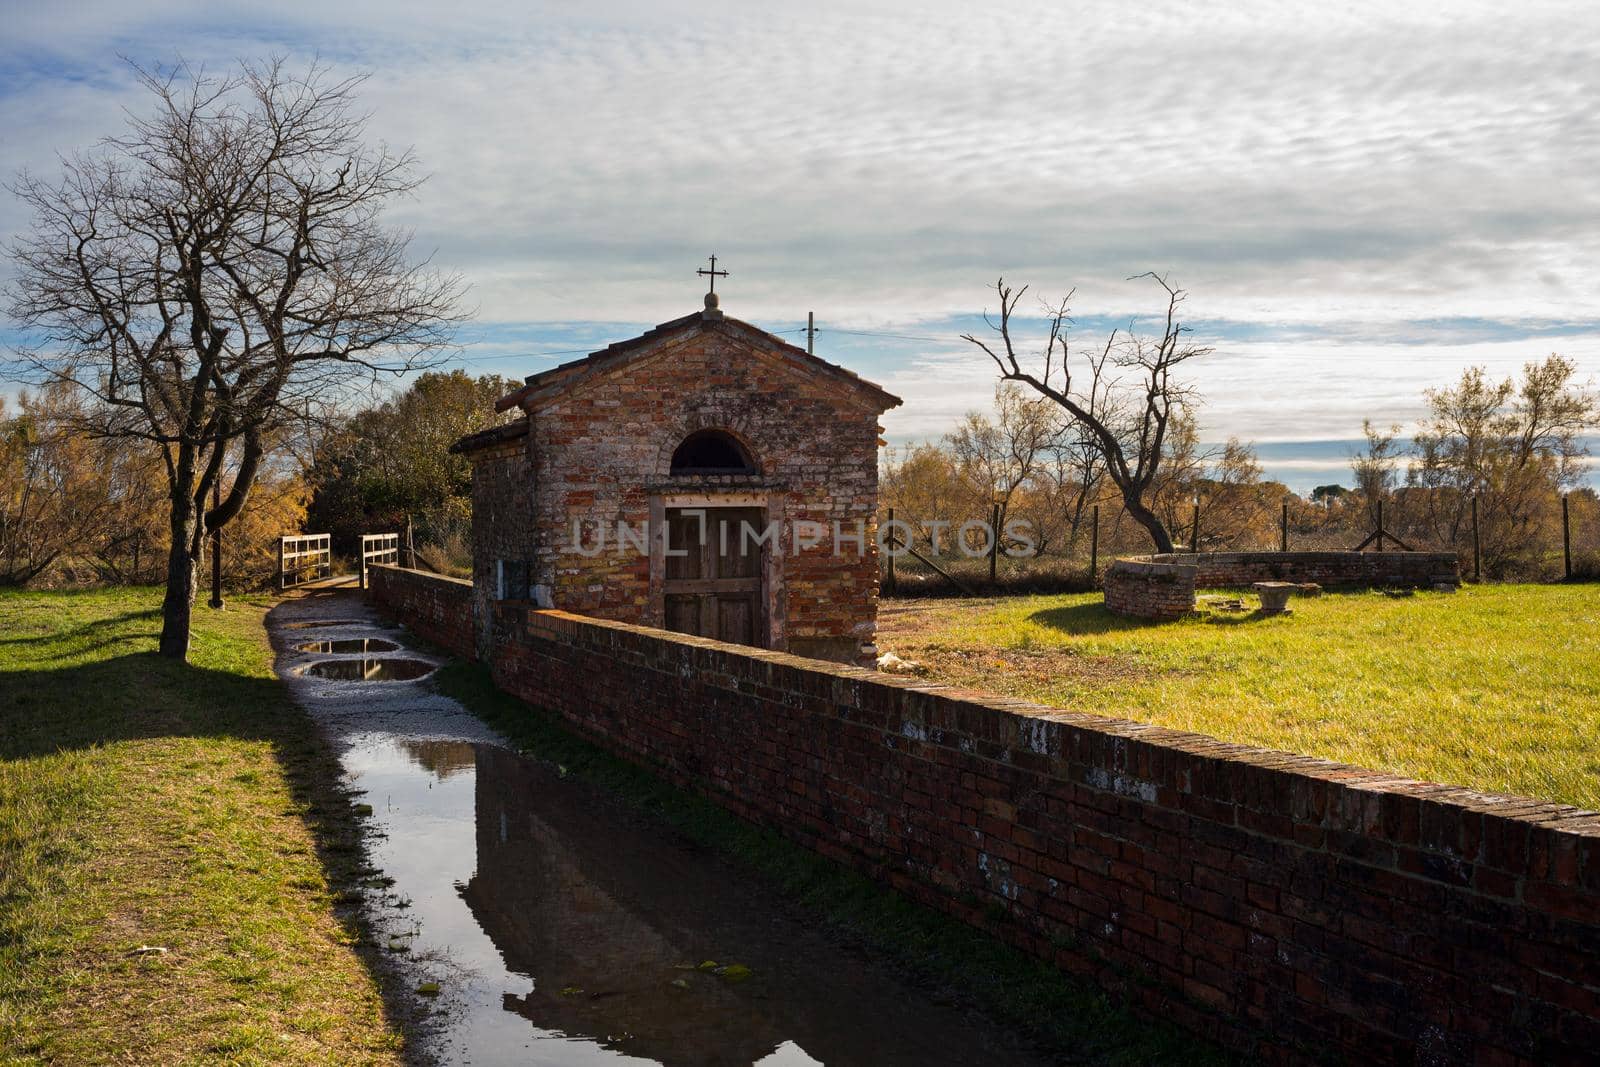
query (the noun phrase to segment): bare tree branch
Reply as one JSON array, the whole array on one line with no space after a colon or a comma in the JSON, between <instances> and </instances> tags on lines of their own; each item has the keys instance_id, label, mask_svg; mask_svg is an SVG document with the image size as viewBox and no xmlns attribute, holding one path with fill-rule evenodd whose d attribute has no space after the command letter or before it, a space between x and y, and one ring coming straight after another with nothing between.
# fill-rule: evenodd
<instances>
[{"instance_id":1,"label":"bare tree branch","mask_svg":"<svg viewBox=\"0 0 1600 1067\"><path fill-rule=\"evenodd\" d=\"M1128 513L1148 531L1159 552L1172 551L1171 533L1151 505L1152 487L1156 484L1173 421L1197 400L1194 391L1176 380L1172 372L1182 364L1212 351L1185 339L1189 331L1178 316L1186 293L1159 274L1148 272L1129 280L1148 278L1156 282L1167 296L1162 332L1156 338L1141 335L1130 325L1127 331L1112 331L1099 351L1082 358L1088 389L1074 387L1074 356L1070 348L1071 318L1069 312L1070 292L1059 302L1044 305L1047 328L1043 349L1033 361L1037 371L1026 369L1017 352L1011 329L1014 311L1027 287L1015 291L1001 278L993 286L1000 302L998 322L985 313L985 320L998 338L998 343L965 333L961 338L978 347L994 362L1002 380L1020 382L1061 407L1080 428L1104 461L1105 474L1120 489Z\"/></svg>"}]
</instances>

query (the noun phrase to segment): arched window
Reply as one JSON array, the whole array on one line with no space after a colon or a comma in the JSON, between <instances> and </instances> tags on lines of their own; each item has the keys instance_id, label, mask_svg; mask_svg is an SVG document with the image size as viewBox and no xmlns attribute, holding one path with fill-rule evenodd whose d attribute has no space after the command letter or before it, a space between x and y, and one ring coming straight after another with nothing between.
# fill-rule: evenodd
<instances>
[{"instance_id":1,"label":"arched window","mask_svg":"<svg viewBox=\"0 0 1600 1067\"><path fill-rule=\"evenodd\" d=\"M716 430L701 430L692 433L682 441L672 456L670 471L672 476L719 474L758 474L756 466L744 447L731 434Z\"/></svg>"}]
</instances>

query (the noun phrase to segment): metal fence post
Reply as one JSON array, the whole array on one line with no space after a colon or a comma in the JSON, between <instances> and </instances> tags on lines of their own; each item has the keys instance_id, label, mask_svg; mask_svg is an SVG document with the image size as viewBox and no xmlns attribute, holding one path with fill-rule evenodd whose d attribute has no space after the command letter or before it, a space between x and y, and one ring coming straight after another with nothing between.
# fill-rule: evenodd
<instances>
[{"instance_id":1,"label":"metal fence post","mask_svg":"<svg viewBox=\"0 0 1600 1067\"><path fill-rule=\"evenodd\" d=\"M1092 509L1090 580L1091 588L1095 587L1098 581L1098 536L1100 505L1094 504Z\"/></svg>"},{"instance_id":2,"label":"metal fence post","mask_svg":"<svg viewBox=\"0 0 1600 1067\"><path fill-rule=\"evenodd\" d=\"M1472 525L1474 581L1481 581L1481 546L1479 522L1479 494L1474 493L1472 500Z\"/></svg>"},{"instance_id":3,"label":"metal fence post","mask_svg":"<svg viewBox=\"0 0 1600 1067\"><path fill-rule=\"evenodd\" d=\"M1562 494L1562 503L1563 542L1564 558L1564 578L1570 581L1573 577L1571 547L1569 499L1567 494Z\"/></svg>"},{"instance_id":4,"label":"metal fence post","mask_svg":"<svg viewBox=\"0 0 1600 1067\"><path fill-rule=\"evenodd\" d=\"M1286 499L1281 504L1280 537L1280 551L1284 553L1288 553L1288 519L1289 505Z\"/></svg>"},{"instance_id":5,"label":"metal fence post","mask_svg":"<svg viewBox=\"0 0 1600 1067\"><path fill-rule=\"evenodd\" d=\"M221 589L222 547L220 529L211 530L212 551L211 597L208 605L213 609L222 609L224 605ZM218 478L213 484L213 510L220 508L220 473Z\"/></svg>"},{"instance_id":6,"label":"metal fence post","mask_svg":"<svg viewBox=\"0 0 1600 1067\"><path fill-rule=\"evenodd\" d=\"M999 502L994 502L992 506L990 527L989 580L992 586L997 580L997 562L1000 532L999 528L1001 512L1001 506Z\"/></svg>"},{"instance_id":7,"label":"metal fence post","mask_svg":"<svg viewBox=\"0 0 1600 1067\"><path fill-rule=\"evenodd\" d=\"M895 589L896 583L896 560L897 556L895 536L895 509L891 506L887 509L886 534L884 543L888 553L887 562L887 591L892 593Z\"/></svg>"},{"instance_id":8,"label":"metal fence post","mask_svg":"<svg viewBox=\"0 0 1600 1067\"><path fill-rule=\"evenodd\" d=\"M1191 538L1191 552L1197 553L1200 551L1199 546L1200 518L1200 506L1197 501L1193 507L1193 514Z\"/></svg>"}]
</instances>

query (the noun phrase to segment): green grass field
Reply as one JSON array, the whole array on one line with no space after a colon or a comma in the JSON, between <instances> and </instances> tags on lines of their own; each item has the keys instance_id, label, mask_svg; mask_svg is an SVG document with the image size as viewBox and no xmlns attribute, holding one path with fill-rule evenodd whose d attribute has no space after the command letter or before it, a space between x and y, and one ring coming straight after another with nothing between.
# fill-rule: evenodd
<instances>
[{"instance_id":1,"label":"green grass field","mask_svg":"<svg viewBox=\"0 0 1600 1067\"><path fill-rule=\"evenodd\" d=\"M1487 791L1518 794L1600 809L1600 585L1475 585L1453 595L1427 592L1398 599L1370 591L1294 599L1289 617L1214 614L1156 625L1109 615L1098 593L981 600L885 601L880 610L879 648L925 665L929 678L999 692L1077 710L1122 717Z\"/></svg>"},{"instance_id":2,"label":"green grass field","mask_svg":"<svg viewBox=\"0 0 1600 1067\"><path fill-rule=\"evenodd\" d=\"M336 764L272 674L261 603L235 603L223 614L198 608L192 663L186 667L154 656L160 591L136 589L66 593L0 593L0 1063L399 1063L400 1039L386 1021L378 986L354 947L360 933L340 886L358 873L360 855L350 800L336 789Z\"/></svg>"}]
</instances>

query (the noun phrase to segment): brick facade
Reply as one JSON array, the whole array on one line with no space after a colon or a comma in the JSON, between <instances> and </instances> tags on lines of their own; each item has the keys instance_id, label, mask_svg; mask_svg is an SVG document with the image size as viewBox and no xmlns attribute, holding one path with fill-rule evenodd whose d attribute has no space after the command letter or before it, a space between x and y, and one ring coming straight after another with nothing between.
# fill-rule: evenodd
<instances>
[{"instance_id":1,"label":"brick facade","mask_svg":"<svg viewBox=\"0 0 1600 1067\"><path fill-rule=\"evenodd\" d=\"M1106 607L1115 614L1160 620L1180 618L1194 610L1196 588L1241 587L1259 581L1283 581L1334 586L1404 586L1427 587L1438 581L1458 582L1458 560L1454 553L1424 552L1239 552L1231 553L1165 553L1114 561L1103 577Z\"/></svg>"},{"instance_id":2,"label":"brick facade","mask_svg":"<svg viewBox=\"0 0 1600 1067\"><path fill-rule=\"evenodd\" d=\"M474 575L483 613L497 594L610 620L664 625L663 544L653 535L646 549L618 542L618 527L659 535L669 507L759 507L780 538L762 552L764 587L758 644L848 663L873 655L878 587L876 532L878 417L899 400L853 375L710 308L529 380L528 385L502 403L524 411L521 422L460 443L474 464ZM716 430L736 440L755 462L755 473L672 475L672 453L692 432ZM823 535L811 545L808 530Z\"/></svg>"},{"instance_id":3,"label":"brick facade","mask_svg":"<svg viewBox=\"0 0 1600 1067\"><path fill-rule=\"evenodd\" d=\"M1456 789L1179 732L627 625L501 603L491 620L492 668L499 687L559 716L594 741L804 845L1072 972L1088 975L1140 1008L1264 1061L1524 1065L1589 1063L1600 1044L1600 815L1558 805ZM427 602L404 585L377 580L374 597L403 596L391 609ZM466 608L469 593L460 583L441 585L439 596Z\"/></svg>"}]
</instances>

